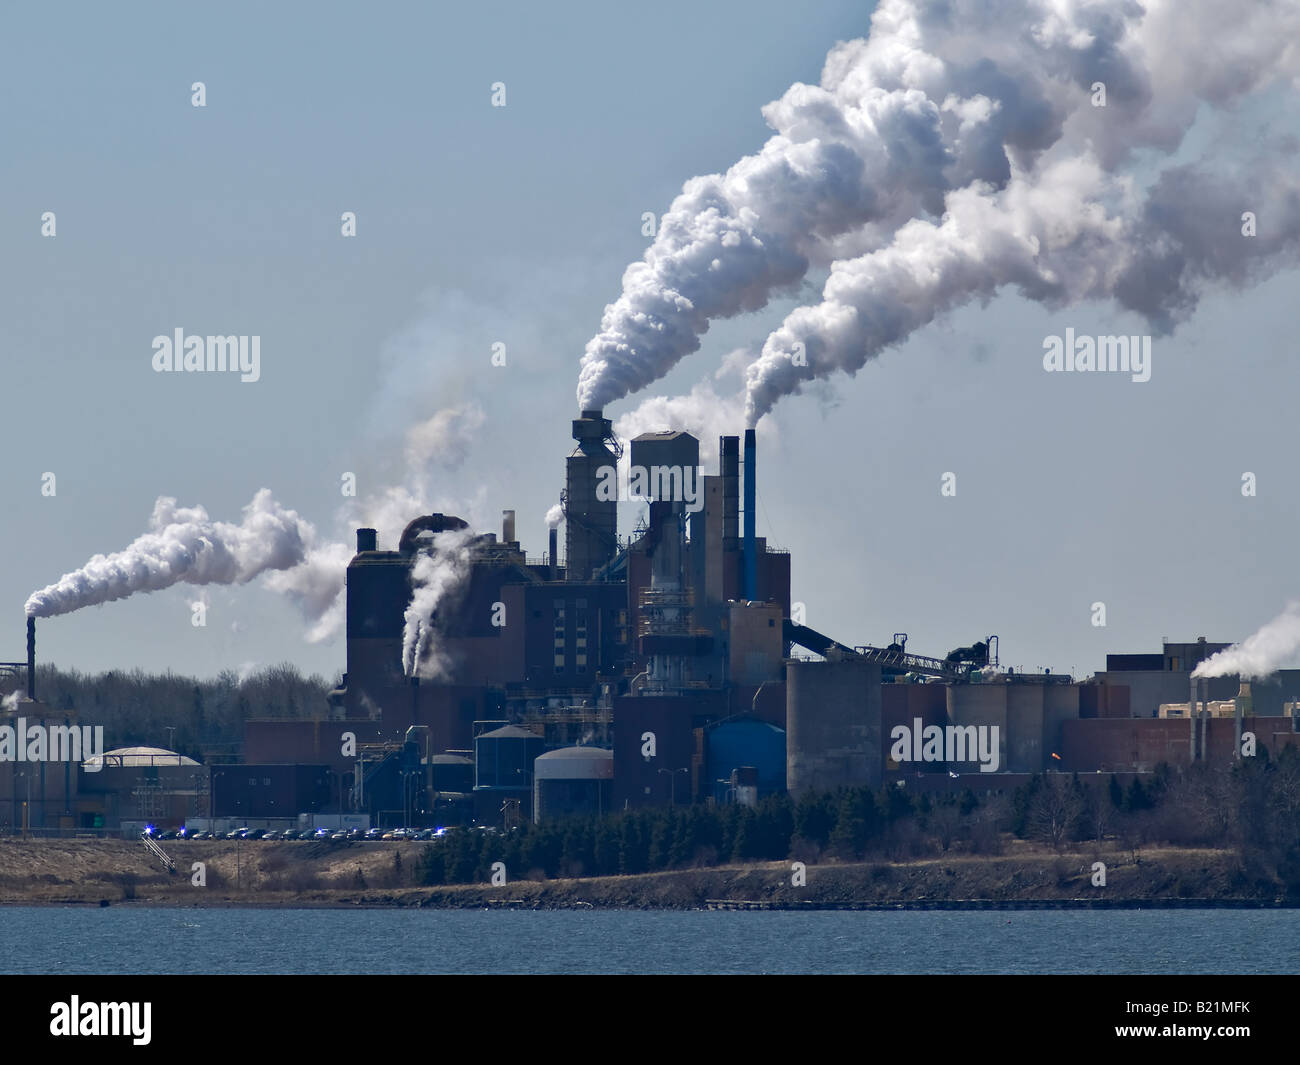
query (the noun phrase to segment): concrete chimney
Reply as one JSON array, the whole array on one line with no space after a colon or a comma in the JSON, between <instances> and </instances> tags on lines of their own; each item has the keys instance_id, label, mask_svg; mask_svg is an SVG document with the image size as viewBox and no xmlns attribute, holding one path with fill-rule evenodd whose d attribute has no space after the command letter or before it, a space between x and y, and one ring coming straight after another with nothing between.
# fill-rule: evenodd
<instances>
[{"instance_id":1,"label":"concrete chimney","mask_svg":"<svg viewBox=\"0 0 1300 1065\"><path fill-rule=\"evenodd\" d=\"M744 599L751 601L757 600L756 510L756 435L754 429L746 429L744 437L744 542L743 546L744 568Z\"/></svg>"},{"instance_id":2,"label":"concrete chimney","mask_svg":"<svg viewBox=\"0 0 1300 1065\"><path fill-rule=\"evenodd\" d=\"M723 498L721 535L724 550L733 549L739 537L739 481L740 477L739 446L739 438L734 436L721 436L720 441L720 471L723 487Z\"/></svg>"},{"instance_id":3,"label":"concrete chimney","mask_svg":"<svg viewBox=\"0 0 1300 1065\"><path fill-rule=\"evenodd\" d=\"M503 516L502 523L502 541L508 544L516 541L516 512L512 509L507 509L502 512Z\"/></svg>"},{"instance_id":4,"label":"concrete chimney","mask_svg":"<svg viewBox=\"0 0 1300 1065\"><path fill-rule=\"evenodd\" d=\"M1189 765L1197 760L1197 740L1196 725L1198 694L1198 682L1196 678L1191 678L1188 707L1188 714L1190 726L1189 761Z\"/></svg>"},{"instance_id":5,"label":"concrete chimney","mask_svg":"<svg viewBox=\"0 0 1300 1065\"><path fill-rule=\"evenodd\" d=\"M27 626L27 690L28 700L36 701L35 623L35 618L30 616L26 618Z\"/></svg>"},{"instance_id":6,"label":"concrete chimney","mask_svg":"<svg viewBox=\"0 0 1300 1065\"><path fill-rule=\"evenodd\" d=\"M548 548L549 568L549 579L554 582L557 578L558 531L556 527L549 528Z\"/></svg>"}]
</instances>

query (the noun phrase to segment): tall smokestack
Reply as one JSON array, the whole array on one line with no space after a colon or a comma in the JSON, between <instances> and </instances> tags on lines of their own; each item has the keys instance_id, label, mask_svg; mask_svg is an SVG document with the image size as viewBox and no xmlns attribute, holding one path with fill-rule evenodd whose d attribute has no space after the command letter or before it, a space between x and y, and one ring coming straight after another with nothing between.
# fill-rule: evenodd
<instances>
[{"instance_id":1,"label":"tall smokestack","mask_svg":"<svg viewBox=\"0 0 1300 1065\"><path fill-rule=\"evenodd\" d=\"M721 533L724 549L732 549L739 536L739 489L740 471L739 436L721 436L720 441L720 469L723 485L722 529Z\"/></svg>"},{"instance_id":2,"label":"tall smokestack","mask_svg":"<svg viewBox=\"0 0 1300 1065\"><path fill-rule=\"evenodd\" d=\"M1208 757L1208 723L1209 717L1208 692L1208 680L1201 680L1201 724L1200 755L1201 761L1206 761Z\"/></svg>"},{"instance_id":3,"label":"tall smokestack","mask_svg":"<svg viewBox=\"0 0 1300 1065\"><path fill-rule=\"evenodd\" d=\"M27 691L28 699L32 701L36 700L35 669L35 617L29 615L27 619Z\"/></svg>"},{"instance_id":4,"label":"tall smokestack","mask_svg":"<svg viewBox=\"0 0 1300 1065\"><path fill-rule=\"evenodd\" d=\"M617 468L619 455L613 449L619 447L610 422L599 409L584 409L572 425L572 435L578 446L566 460L566 576L569 580L582 581L590 580L594 571L606 564L617 552L617 500L602 491L609 474Z\"/></svg>"},{"instance_id":5,"label":"tall smokestack","mask_svg":"<svg viewBox=\"0 0 1300 1065\"><path fill-rule=\"evenodd\" d=\"M744 436L744 543L743 547L744 569L744 599L752 601L757 598L756 518L756 438L755 429L746 429Z\"/></svg>"},{"instance_id":6,"label":"tall smokestack","mask_svg":"<svg viewBox=\"0 0 1300 1065\"><path fill-rule=\"evenodd\" d=\"M1193 676L1190 681L1190 690L1188 706L1190 728L1189 765L1197 760L1197 714L1198 692L1198 680Z\"/></svg>"},{"instance_id":7,"label":"tall smokestack","mask_svg":"<svg viewBox=\"0 0 1300 1065\"><path fill-rule=\"evenodd\" d=\"M554 582L557 578L558 529L553 525L549 530L548 554L549 562L549 579Z\"/></svg>"},{"instance_id":8,"label":"tall smokestack","mask_svg":"<svg viewBox=\"0 0 1300 1065\"><path fill-rule=\"evenodd\" d=\"M516 512L512 509L507 510L503 510L502 531L503 529L502 539L504 543L513 543L516 539Z\"/></svg>"}]
</instances>

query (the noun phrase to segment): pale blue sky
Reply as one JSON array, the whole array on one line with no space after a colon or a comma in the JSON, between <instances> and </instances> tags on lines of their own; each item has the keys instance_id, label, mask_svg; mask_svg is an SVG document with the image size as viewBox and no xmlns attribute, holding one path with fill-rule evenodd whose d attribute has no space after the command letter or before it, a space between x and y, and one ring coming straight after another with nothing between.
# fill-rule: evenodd
<instances>
[{"instance_id":1,"label":"pale blue sky","mask_svg":"<svg viewBox=\"0 0 1300 1065\"><path fill-rule=\"evenodd\" d=\"M358 472L362 495L398 465L397 430L455 399L474 398L488 419L466 465L444 488L492 522L513 506L529 553L545 550L544 513L560 491L579 358L627 264L644 250L640 213L663 210L688 176L722 169L766 139L760 108L796 80L816 82L829 46L869 29L861 3L718 3L418 5L21 5L9 7L1 46L0 313L5 339L0 596L0 660L23 657L22 605L30 591L138 536L160 493L232 521L260 486L334 535L341 472ZM1247 293L1215 296L1172 338L1157 338L1151 382L1041 372L1044 334L1146 332L1139 318L1099 304L1056 315L1011 296L962 310L844 382L832 407L806 395L781 405L772 436L760 440L760 534L793 551L794 598L806 603L808 622L847 643L884 642L898 629L931 655L997 632L1006 663L1091 673L1109 651L1156 650L1160 638L1243 637L1300 593L1293 556L1300 484L1294 457L1295 271ZM40 657L83 670L138 667L200 674L285 660L328 675L343 667L343 644L305 645L297 612L259 585L212 591L208 627L191 627L187 585L42 622ZM174 329L262 336L261 382L151 372L151 338ZM686 390L736 344L758 343L791 303L711 331L702 350L656 387L667 395ZM358 238L339 237L341 211L358 213ZM508 367L489 366L492 341L508 343ZM58 237L40 237L41 212L57 212ZM507 83L508 107L489 107L492 82ZM940 497L939 477L958 473L958 497ZM190 107L190 84L205 81L208 107ZM1090 625L1090 604L1107 602L1107 628ZM1240 475L1256 472L1259 496L1241 497ZM58 474L58 496L41 497L42 472Z\"/></svg>"}]
</instances>

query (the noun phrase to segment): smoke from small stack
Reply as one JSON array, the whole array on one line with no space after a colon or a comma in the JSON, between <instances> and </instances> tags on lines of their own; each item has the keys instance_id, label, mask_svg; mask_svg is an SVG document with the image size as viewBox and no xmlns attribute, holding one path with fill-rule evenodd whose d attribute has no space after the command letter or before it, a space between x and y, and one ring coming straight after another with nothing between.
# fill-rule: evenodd
<instances>
[{"instance_id":1,"label":"smoke from small stack","mask_svg":"<svg viewBox=\"0 0 1300 1065\"><path fill-rule=\"evenodd\" d=\"M441 679L449 674L452 663L445 650L436 613L439 607L453 604L464 589L470 573L474 533L467 528L436 533L429 547L419 552L411 572L412 598L405 612L402 655L404 674L425 679Z\"/></svg>"},{"instance_id":2,"label":"smoke from small stack","mask_svg":"<svg viewBox=\"0 0 1300 1065\"><path fill-rule=\"evenodd\" d=\"M1282 613L1246 639L1223 650L1202 661L1193 672L1193 678L1208 678L1235 675L1250 679L1266 677L1294 661L1300 653L1300 602L1291 602Z\"/></svg>"},{"instance_id":3,"label":"smoke from small stack","mask_svg":"<svg viewBox=\"0 0 1300 1065\"><path fill-rule=\"evenodd\" d=\"M1300 237L1300 190L1285 137L1258 137L1260 157L1243 175L1211 171L1196 163L1170 166L1149 182L1130 165L1139 152L1170 160L1201 111L1230 112L1243 99L1300 73L1300 8L1293 4L1254 5L1248 13L1217 0L1099 0L1085 5L1029 0L991 6L981 0L954 0L940 6L911 0L882 0L873 16L870 38L838 44L828 55L819 86L797 84L762 111L776 136L723 174L692 178L662 218L653 244L624 274L622 295L605 309L600 331L586 346L577 388L580 408L603 407L654 382L695 349L712 321L761 308L816 267L831 267L820 304L794 311L768 339L746 375L746 423L753 426L778 400L838 371L849 373L945 311L1012 285L1029 298L1058 307L1089 298L1113 298L1165 333L1193 310L1202 292L1213 284L1246 285L1295 260ZM1245 209L1260 219L1258 237L1244 240L1239 229ZM1096 106L1098 82L1106 88L1105 106Z\"/></svg>"},{"instance_id":4,"label":"smoke from small stack","mask_svg":"<svg viewBox=\"0 0 1300 1065\"><path fill-rule=\"evenodd\" d=\"M27 696L29 700L36 701L36 678L35 674L36 666L36 649L35 616L28 615L26 620L27 648Z\"/></svg>"},{"instance_id":5,"label":"smoke from small stack","mask_svg":"<svg viewBox=\"0 0 1300 1065\"><path fill-rule=\"evenodd\" d=\"M465 463L474 439L485 420L483 412L475 403L467 402L443 408L407 430L404 441L405 473L401 484L388 484L345 507L339 521L344 527L370 526L385 543L395 543L411 518L437 509L429 483L430 470L453 470ZM305 640L314 644L333 638L344 628L346 615L345 572L353 553L345 541L321 542L309 550L302 564L288 571L271 574L265 582L269 588L286 596L300 611L308 624ZM461 508L448 502L442 508L450 512Z\"/></svg>"},{"instance_id":6,"label":"smoke from small stack","mask_svg":"<svg viewBox=\"0 0 1300 1065\"><path fill-rule=\"evenodd\" d=\"M110 555L95 555L81 568L29 596L24 610L29 617L50 617L145 592L159 591L177 584L243 584L268 571L287 570L301 563L315 539L315 529L295 512L281 507L266 489L260 489L244 510L240 525L212 520L203 506L179 507L172 497L160 497L155 504L148 530L123 550Z\"/></svg>"}]
</instances>

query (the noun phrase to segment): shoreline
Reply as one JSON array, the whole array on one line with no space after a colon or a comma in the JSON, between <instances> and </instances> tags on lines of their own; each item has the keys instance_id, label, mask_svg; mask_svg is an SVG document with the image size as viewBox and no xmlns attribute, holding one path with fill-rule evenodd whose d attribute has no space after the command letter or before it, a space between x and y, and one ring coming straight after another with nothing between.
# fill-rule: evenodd
<instances>
[{"instance_id":1,"label":"shoreline","mask_svg":"<svg viewBox=\"0 0 1300 1065\"><path fill-rule=\"evenodd\" d=\"M1286 896L1273 884L1248 878L1234 852L1202 848L1151 848L1142 852L1096 849L1058 853L1015 842L996 855L950 854L897 860L807 862L799 876L794 862L752 862L605 877L543 878L533 870L502 884L422 885L415 878L424 844L234 843L187 843L168 850L178 870L172 876L136 842L120 840L25 840L0 838L0 906L195 908L377 908L780 911L847 910L880 911L1099 909L1286 909L1300 907L1300 898ZM1105 864L1104 884L1096 884L1098 863Z\"/></svg>"}]
</instances>

